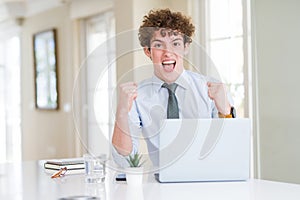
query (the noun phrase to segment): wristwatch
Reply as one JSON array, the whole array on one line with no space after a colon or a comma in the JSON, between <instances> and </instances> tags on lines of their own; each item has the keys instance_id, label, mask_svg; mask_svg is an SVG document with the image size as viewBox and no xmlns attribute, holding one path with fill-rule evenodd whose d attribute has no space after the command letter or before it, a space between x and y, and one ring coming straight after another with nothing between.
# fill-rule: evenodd
<instances>
[{"instance_id":1,"label":"wristwatch","mask_svg":"<svg viewBox=\"0 0 300 200\"><path fill-rule=\"evenodd\" d=\"M232 118L236 118L236 111L234 107L232 105L230 113L232 117Z\"/></svg>"},{"instance_id":2,"label":"wristwatch","mask_svg":"<svg viewBox=\"0 0 300 200\"><path fill-rule=\"evenodd\" d=\"M236 118L236 111L234 107L232 106L230 110L230 114L226 115L222 114L223 113L218 113L220 119L221 118Z\"/></svg>"}]
</instances>

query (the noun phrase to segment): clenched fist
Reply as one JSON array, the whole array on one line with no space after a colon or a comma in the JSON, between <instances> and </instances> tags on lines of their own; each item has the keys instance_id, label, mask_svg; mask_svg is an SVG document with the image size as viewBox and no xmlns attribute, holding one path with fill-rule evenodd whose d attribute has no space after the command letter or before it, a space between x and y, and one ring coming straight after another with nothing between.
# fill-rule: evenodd
<instances>
[{"instance_id":1,"label":"clenched fist","mask_svg":"<svg viewBox=\"0 0 300 200\"><path fill-rule=\"evenodd\" d=\"M128 82L121 84L119 87L119 98L118 107L118 111L124 113L128 113L131 109L133 102L136 99L137 95L137 84L134 82Z\"/></svg>"},{"instance_id":2,"label":"clenched fist","mask_svg":"<svg viewBox=\"0 0 300 200\"><path fill-rule=\"evenodd\" d=\"M208 89L208 96L214 101L219 113L226 115L230 114L231 105L230 104L227 97L225 86L223 83L209 82L207 83Z\"/></svg>"}]
</instances>

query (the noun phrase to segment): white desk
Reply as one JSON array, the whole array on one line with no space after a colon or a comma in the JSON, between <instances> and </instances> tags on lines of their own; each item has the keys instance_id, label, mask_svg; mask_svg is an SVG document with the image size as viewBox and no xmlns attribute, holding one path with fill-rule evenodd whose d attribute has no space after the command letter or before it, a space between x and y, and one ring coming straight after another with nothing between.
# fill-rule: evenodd
<instances>
[{"instance_id":1,"label":"white desk","mask_svg":"<svg viewBox=\"0 0 300 200\"><path fill-rule=\"evenodd\" d=\"M85 184L83 175L71 175L56 179L51 179L49 175L45 173L42 167L36 162L26 162L17 164L0 164L0 199L10 200L14 199L21 200L48 200L77 195L86 195L99 196L103 199L110 200L122 199L129 200L150 200L170 199L175 200L179 199L189 200L193 199L218 200L283 200L300 200L300 185L258 180L251 180L244 182L222 182L200 183L181 183L163 184L157 183L152 175L146 175L142 186L138 188L129 188L126 183L116 183L113 179L114 173L109 173L104 184Z\"/></svg>"}]
</instances>

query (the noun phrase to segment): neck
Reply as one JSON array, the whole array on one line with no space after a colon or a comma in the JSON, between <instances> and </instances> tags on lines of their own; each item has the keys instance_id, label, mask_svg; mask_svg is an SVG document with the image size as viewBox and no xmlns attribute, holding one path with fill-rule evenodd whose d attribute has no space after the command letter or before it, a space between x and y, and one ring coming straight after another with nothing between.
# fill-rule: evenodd
<instances>
[{"instance_id":1,"label":"neck","mask_svg":"<svg viewBox=\"0 0 300 200\"><path fill-rule=\"evenodd\" d=\"M181 71L182 72L178 73L178 75L173 77L174 76L167 77L169 76L163 77L165 76L160 76L156 74L155 74L157 78L158 78L162 81L168 84L170 84L175 83L182 74L184 71L185 70Z\"/></svg>"}]
</instances>

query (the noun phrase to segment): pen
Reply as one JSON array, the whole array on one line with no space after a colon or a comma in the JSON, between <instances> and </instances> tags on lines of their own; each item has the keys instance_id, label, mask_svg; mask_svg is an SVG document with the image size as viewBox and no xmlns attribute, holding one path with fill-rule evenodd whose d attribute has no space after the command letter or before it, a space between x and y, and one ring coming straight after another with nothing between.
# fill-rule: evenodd
<instances>
[{"instance_id":1,"label":"pen","mask_svg":"<svg viewBox=\"0 0 300 200\"><path fill-rule=\"evenodd\" d=\"M62 176L66 173L67 169L67 167L64 167L62 168L58 171L54 173L51 177L52 178L57 178Z\"/></svg>"}]
</instances>

